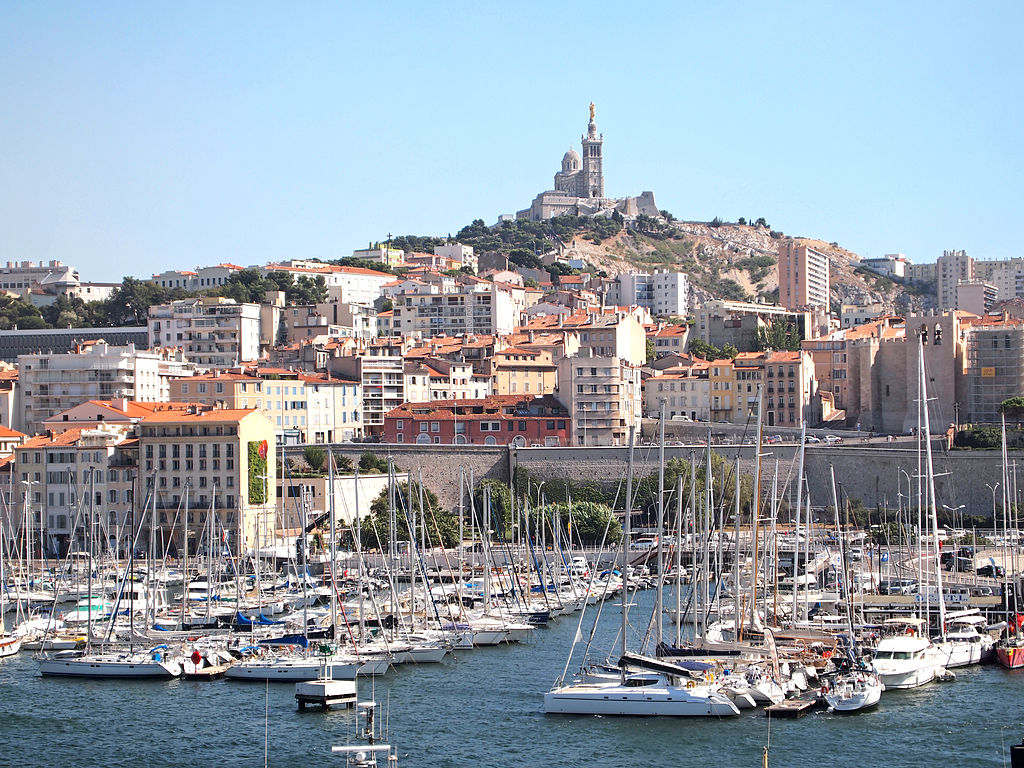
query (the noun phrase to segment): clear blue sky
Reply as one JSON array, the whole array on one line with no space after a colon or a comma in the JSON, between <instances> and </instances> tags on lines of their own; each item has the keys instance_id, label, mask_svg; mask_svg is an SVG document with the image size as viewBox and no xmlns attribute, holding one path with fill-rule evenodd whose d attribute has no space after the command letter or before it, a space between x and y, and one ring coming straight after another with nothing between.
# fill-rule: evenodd
<instances>
[{"instance_id":1,"label":"clear blue sky","mask_svg":"<svg viewBox=\"0 0 1024 768\"><path fill-rule=\"evenodd\" d=\"M685 219L764 217L787 233L833 240L866 256L902 251L916 261L932 261L946 248L963 248L979 259L1021 255L1018 217L1024 182L1021 154L1022 9L1020 3L422 3L7 3L0 10L0 260L59 259L79 266L85 279L103 280L224 261L249 264L284 258L335 258L390 234L446 234L479 217L492 224L498 215L526 207L537 192L550 188L563 152L578 144L592 100L605 141L606 194L619 196L654 190L660 206Z\"/></svg>"}]
</instances>

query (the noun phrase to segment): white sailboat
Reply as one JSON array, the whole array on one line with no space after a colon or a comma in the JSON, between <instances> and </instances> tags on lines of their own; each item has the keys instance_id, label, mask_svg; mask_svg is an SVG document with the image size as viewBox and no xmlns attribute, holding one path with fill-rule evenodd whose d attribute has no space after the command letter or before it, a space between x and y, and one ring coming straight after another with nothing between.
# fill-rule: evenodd
<instances>
[{"instance_id":1,"label":"white sailboat","mask_svg":"<svg viewBox=\"0 0 1024 768\"><path fill-rule=\"evenodd\" d=\"M138 653L132 648L122 651L108 651L97 653L91 652L93 613L87 610L86 645L84 651L61 651L51 655L44 653L37 658L41 675L86 678L174 678L182 675L182 665L169 655L167 645L159 645ZM90 506L86 521L90 562L87 591L91 595L93 590L91 557L93 549L93 532L94 520L92 512L93 482L91 478ZM127 572L122 582L121 594L130 578ZM132 584L130 588L135 589L136 585Z\"/></svg>"},{"instance_id":2,"label":"white sailboat","mask_svg":"<svg viewBox=\"0 0 1024 768\"><path fill-rule=\"evenodd\" d=\"M622 651L617 679L607 680L598 679L582 680L563 685L560 680L544 697L544 712L550 714L579 714L633 716L735 716L740 711L730 698L707 683L693 679L688 670L676 664L629 653L627 646L628 593L624 587L622 594ZM628 557L631 525L634 428L630 427L623 541L621 549L621 567L624 578L628 575ZM655 619L660 622L662 618L659 612Z\"/></svg>"}]
</instances>

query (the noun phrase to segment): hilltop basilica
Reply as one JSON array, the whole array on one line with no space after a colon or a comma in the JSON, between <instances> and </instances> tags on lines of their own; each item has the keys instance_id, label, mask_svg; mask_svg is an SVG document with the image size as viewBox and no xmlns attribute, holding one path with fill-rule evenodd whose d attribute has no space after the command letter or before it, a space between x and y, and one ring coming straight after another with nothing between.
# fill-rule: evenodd
<instances>
[{"instance_id":1,"label":"hilltop basilica","mask_svg":"<svg viewBox=\"0 0 1024 768\"><path fill-rule=\"evenodd\" d=\"M538 221L565 214L585 216L605 215L610 216L616 211L626 219L634 218L640 214L656 217L660 215L655 202L653 192L645 191L640 196L616 199L604 197L603 159L603 134L598 134L595 119L595 106L590 103L590 117L586 135L581 137L582 157L571 147L562 158L561 170L554 175L554 190L540 193L528 209L517 212L517 218Z\"/></svg>"}]
</instances>

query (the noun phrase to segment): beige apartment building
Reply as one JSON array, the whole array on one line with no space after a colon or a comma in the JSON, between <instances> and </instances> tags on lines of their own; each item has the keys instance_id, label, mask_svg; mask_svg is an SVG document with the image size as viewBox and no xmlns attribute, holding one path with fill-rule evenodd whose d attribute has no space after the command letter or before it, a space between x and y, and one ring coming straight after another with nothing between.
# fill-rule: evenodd
<instances>
[{"instance_id":1,"label":"beige apartment building","mask_svg":"<svg viewBox=\"0 0 1024 768\"><path fill-rule=\"evenodd\" d=\"M555 397L570 410L573 444L583 446L608 445L623 445L628 442L629 428L640 424L642 409L642 392L640 368L616 357L579 355L563 358L558 365L558 382Z\"/></svg>"},{"instance_id":2,"label":"beige apartment building","mask_svg":"<svg viewBox=\"0 0 1024 768\"><path fill-rule=\"evenodd\" d=\"M268 547L274 540L276 503L274 497L277 480L276 446L274 424L256 409L205 409L198 405L189 412L158 412L144 419L140 426L138 444L139 472L143 482L138 491L140 498L154 491L159 541L167 541L183 535L181 520L175 527L175 516L183 513L186 488L190 515L196 531L204 525L207 512L212 509L215 515L216 537L236 553L250 549L256 544Z\"/></svg>"},{"instance_id":3,"label":"beige apartment building","mask_svg":"<svg viewBox=\"0 0 1024 768\"><path fill-rule=\"evenodd\" d=\"M828 257L820 251L791 239L780 242L778 253L779 302L782 306L791 309L801 309L814 306L829 308L830 271Z\"/></svg>"},{"instance_id":4,"label":"beige apartment building","mask_svg":"<svg viewBox=\"0 0 1024 768\"><path fill-rule=\"evenodd\" d=\"M557 384L557 367L549 351L542 349L530 349L517 346L507 348L493 354L489 361L489 373L492 382L493 394L507 395L520 394L546 394L553 393Z\"/></svg>"}]
</instances>

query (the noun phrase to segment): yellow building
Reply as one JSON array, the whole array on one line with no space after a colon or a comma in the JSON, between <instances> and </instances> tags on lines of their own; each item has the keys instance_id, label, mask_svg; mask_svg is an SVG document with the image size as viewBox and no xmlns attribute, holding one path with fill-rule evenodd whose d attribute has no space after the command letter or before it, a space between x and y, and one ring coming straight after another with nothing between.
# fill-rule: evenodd
<instances>
[{"instance_id":1,"label":"yellow building","mask_svg":"<svg viewBox=\"0 0 1024 768\"><path fill-rule=\"evenodd\" d=\"M198 406L187 411L157 411L142 420L139 431L140 496L151 499L151 490L155 492L157 523L166 542L172 531L179 547L184 528L181 518L187 488L191 541L204 525L210 508L214 509L216 525L215 537L236 553L252 548L258 541L261 546L268 546L274 542L275 522L276 454L274 426L269 419L254 408L244 409L215 408L206 410Z\"/></svg>"},{"instance_id":2,"label":"yellow building","mask_svg":"<svg viewBox=\"0 0 1024 768\"><path fill-rule=\"evenodd\" d=\"M528 349L521 347L510 347L494 354L489 362L493 394L506 395L513 394L548 394L553 393L557 384L557 366L553 361L551 353L541 349Z\"/></svg>"}]
</instances>

